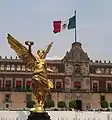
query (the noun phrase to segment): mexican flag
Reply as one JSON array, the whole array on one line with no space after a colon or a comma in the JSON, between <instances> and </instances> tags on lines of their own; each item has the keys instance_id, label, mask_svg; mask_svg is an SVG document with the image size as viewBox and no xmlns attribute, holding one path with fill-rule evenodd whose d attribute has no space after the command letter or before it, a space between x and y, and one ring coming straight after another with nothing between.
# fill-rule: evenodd
<instances>
[{"instance_id":1,"label":"mexican flag","mask_svg":"<svg viewBox=\"0 0 112 120\"><path fill-rule=\"evenodd\" d=\"M67 30L76 28L76 16L75 15L72 17L68 19L70 20L64 21L53 21L53 23L54 31L53 29L54 34L61 32L62 30L69 29Z\"/></svg>"}]
</instances>

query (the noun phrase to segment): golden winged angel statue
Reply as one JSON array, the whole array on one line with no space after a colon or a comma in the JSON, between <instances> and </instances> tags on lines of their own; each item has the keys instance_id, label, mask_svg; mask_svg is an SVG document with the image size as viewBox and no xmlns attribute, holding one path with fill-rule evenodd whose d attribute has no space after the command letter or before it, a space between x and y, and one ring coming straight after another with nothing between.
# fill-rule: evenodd
<instances>
[{"instance_id":1,"label":"golden winged angel statue","mask_svg":"<svg viewBox=\"0 0 112 120\"><path fill-rule=\"evenodd\" d=\"M8 34L7 38L11 48L15 51L19 58L22 59L24 64L26 68L31 69L33 73L32 80L32 98L35 102L36 103L32 109L31 107L31 111L37 112L41 112L44 111L44 105L47 93L48 94L50 90L50 88L53 88L53 83L48 79L47 72L54 72L51 69L47 68L47 64L45 59L47 54L50 50L52 46L53 42L48 45L45 49L41 49L37 51L37 55L35 56L24 46L17 40L9 34Z\"/></svg>"}]
</instances>

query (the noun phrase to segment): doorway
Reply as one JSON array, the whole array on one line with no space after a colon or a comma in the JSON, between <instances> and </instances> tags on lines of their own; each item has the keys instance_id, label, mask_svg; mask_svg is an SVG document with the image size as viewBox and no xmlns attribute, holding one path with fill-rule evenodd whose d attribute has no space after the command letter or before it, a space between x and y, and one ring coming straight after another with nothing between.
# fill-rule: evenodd
<instances>
[{"instance_id":1,"label":"doorway","mask_svg":"<svg viewBox=\"0 0 112 120\"><path fill-rule=\"evenodd\" d=\"M78 110L82 110L82 100L76 100L76 109Z\"/></svg>"},{"instance_id":2,"label":"doorway","mask_svg":"<svg viewBox=\"0 0 112 120\"><path fill-rule=\"evenodd\" d=\"M9 104L6 104L6 108L8 109L9 108Z\"/></svg>"}]
</instances>

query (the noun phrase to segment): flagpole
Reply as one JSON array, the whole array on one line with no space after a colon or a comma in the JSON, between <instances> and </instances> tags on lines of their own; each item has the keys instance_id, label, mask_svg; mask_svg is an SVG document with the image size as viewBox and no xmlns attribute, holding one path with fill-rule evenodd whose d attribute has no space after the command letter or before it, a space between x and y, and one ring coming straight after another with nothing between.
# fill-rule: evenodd
<instances>
[{"instance_id":1,"label":"flagpole","mask_svg":"<svg viewBox=\"0 0 112 120\"><path fill-rule=\"evenodd\" d=\"M77 31L76 20L76 9L75 11L75 42L77 42L77 32L76 29Z\"/></svg>"}]
</instances>

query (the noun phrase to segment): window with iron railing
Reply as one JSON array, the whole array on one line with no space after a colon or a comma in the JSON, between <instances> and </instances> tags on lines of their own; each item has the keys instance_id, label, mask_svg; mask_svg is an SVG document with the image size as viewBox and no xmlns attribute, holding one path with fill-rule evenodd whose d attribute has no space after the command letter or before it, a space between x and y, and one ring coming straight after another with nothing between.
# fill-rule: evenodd
<instances>
[{"instance_id":1,"label":"window with iron railing","mask_svg":"<svg viewBox=\"0 0 112 120\"><path fill-rule=\"evenodd\" d=\"M15 85L16 89L21 89L22 85L22 81L20 80L16 80L16 87Z\"/></svg>"},{"instance_id":2,"label":"window with iron railing","mask_svg":"<svg viewBox=\"0 0 112 120\"><path fill-rule=\"evenodd\" d=\"M108 91L112 91L112 82L111 81L107 81L106 84L107 93Z\"/></svg>"},{"instance_id":3,"label":"window with iron railing","mask_svg":"<svg viewBox=\"0 0 112 120\"><path fill-rule=\"evenodd\" d=\"M30 90L31 89L32 81L26 81L26 90Z\"/></svg>"},{"instance_id":4,"label":"window with iron railing","mask_svg":"<svg viewBox=\"0 0 112 120\"><path fill-rule=\"evenodd\" d=\"M0 88L2 88L2 80L0 80Z\"/></svg>"},{"instance_id":5,"label":"window with iron railing","mask_svg":"<svg viewBox=\"0 0 112 120\"><path fill-rule=\"evenodd\" d=\"M75 81L74 84L74 88L79 89L81 88L81 82L79 81Z\"/></svg>"},{"instance_id":6,"label":"window with iron railing","mask_svg":"<svg viewBox=\"0 0 112 120\"><path fill-rule=\"evenodd\" d=\"M12 81L10 80L6 80L5 83L5 88L7 89L11 89L12 85L11 86L12 82L11 84Z\"/></svg>"},{"instance_id":7,"label":"window with iron railing","mask_svg":"<svg viewBox=\"0 0 112 120\"><path fill-rule=\"evenodd\" d=\"M56 88L59 89L61 88L61 82L59 81L57 82L56 83Z\"/></svg>"},{"instance_id":8,"label":"window with iron railing","mask_svg":"<svg viewBox=\"0 0 112 120\"><path fill-rule=\"evenodd\" d=\"M93 82L92 86L92 90L95 92L99 91L98 90L98 83L97 82Z\"/></svg>"}]
</instances>

